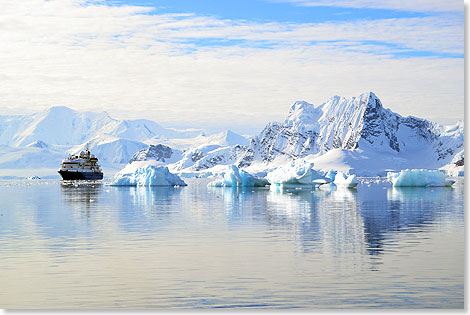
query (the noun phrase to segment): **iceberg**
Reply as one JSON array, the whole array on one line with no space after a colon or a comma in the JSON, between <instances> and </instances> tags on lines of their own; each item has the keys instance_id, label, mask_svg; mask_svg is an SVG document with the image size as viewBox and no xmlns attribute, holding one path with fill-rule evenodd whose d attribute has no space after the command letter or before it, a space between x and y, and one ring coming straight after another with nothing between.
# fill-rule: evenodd
<instances>
[{"instance_id":1,"label":"iceberg","mask_svg":"<svg viewBox=\"0 0 470 315\"><path fill-rule=\"evenodd\" d=\"M137 166L133 166L131 163L115 175L115 181L110 185L114 186L188 186L178 175L170 173L166 166L151 165Z\"/></svg>"},{"instance_id":2,"label":"iceberg","mask_svg":"<svg viewBox=\"0 0 470 315\"><path fill-rule=\"evenodd\" d=\"M351 175L345 173L339 172L335 175L333 183L338 186L350 188L355 188L358 184L358 182L355 174L351 174Z\"/></svg>"},{"instance_id":3,"label":"iceberg","mask_svg":"<svg viewBox=\"0 0 470 315\"><path fill-rule=\"evenodd\" d=\"M335 180L335 177L337 173L337 171L333 169L330 169L325 176L328 179L332 182Z\"/></svg>"},{"instance_id":4,"label":"iceberg","mask_svg":"<svg viewBox=\"0 0 470 315\"><path fill-rule=\"evenodd\" d=\"M208 186L217 187L263 187L268 184L269 184L267 180L263 178L259 178L254 176L243 170L239 170L237 166L233 165L228 165L223 175L223 178L212 182L208 184Z\"/></svg>"},{"instance_id":5,"label":"iceberg","mask_svg":"<svg viewBox=\"0 0 470 315\"><path fill-rule=\"evenodd\" d=\"M292 162L287 165L282 166L267 174L267 179L269 183L278 187L293 187L307 185L317 185L322 184L327 182L326 178L322 176L314 170L312 168L314 164L312 162L300 161Z\"/></svg>"},{"instance_id":6,"label":"iceberg","mask_svg":"<svg viewBox=\"0 0 470 315\"><path fill-rule=\"evenodd\" d=\"M447 186L451 186L455 181L446 178L446 175L442 172L437 170L415 169L410 170L409 169L398 172L387 172L387 179L392 183L394 187L432 187Z\"/></svg>"}]
</instances>

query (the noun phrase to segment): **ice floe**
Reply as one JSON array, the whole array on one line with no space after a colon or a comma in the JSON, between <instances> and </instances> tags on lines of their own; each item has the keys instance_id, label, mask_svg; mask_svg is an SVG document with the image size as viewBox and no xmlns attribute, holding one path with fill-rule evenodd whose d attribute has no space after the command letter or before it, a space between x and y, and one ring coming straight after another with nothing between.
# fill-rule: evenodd
<instances>
[{"instance_id":1,"label":"ice floe","mask_svg":"<svg viewBox=\"0 0 470 315\"><path fill-rule=\"evenodd\" d=\"M314 186L325 183L327 182L326 178L314 170L312 169L314 164L309 162L302 160L300 161L292 162L286 165L280 167L272 171L267 174L266 178L272 186L283 187L292 187L308 185Z\"/></svg>"},{"instance_id":2,"label":"ice floe","mask_svg":"<svg viewBox=\"0 0 470 315\"><path fill-rule=\"evenodd\" d=\"M257 177L243 170L239 170L237 166L233 165L228 165L223 175L223 178L212 182L208 184L208 186L217 187L263 187L269 183L266 179Z\"/></svg>"},{"instance_id":3,"label":"ice floe","mask_svg":"<svg viewBox=\"0 0 470 315\"><path fill-rule=\"evenodd\" d=\"M394 187L430 187L447 186L451 186L455 181L446 178L446 175L442 172L437 170L415 169L410 170L409 169L398 172L388 172L387 175L388 180L392 183Z\"/></svg>"},{"instance_id":4,"label":"ice floe","mask_svg":"<svg viewBox=\"0 0 470 315\"><path fill-rule=\"evenodd\" d=\"M333 183L338 186L344 187L353 188L357 186L359 182L358 181L355 174L348 174L340 172L339 172L335 175Z\"/></svg>"}]
</instances>

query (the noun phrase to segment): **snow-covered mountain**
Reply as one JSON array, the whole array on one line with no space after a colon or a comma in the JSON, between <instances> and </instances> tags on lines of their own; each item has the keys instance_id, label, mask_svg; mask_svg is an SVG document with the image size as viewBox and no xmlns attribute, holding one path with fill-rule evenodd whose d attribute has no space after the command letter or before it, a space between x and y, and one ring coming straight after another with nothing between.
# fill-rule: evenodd
<instances>
[{"instance_id":1,"label":"snow-covered mountain","mask_svg":"<svg viewBox=\"0 0 470 315\"><path fill-rule=\"evenodd\" d=\"M182 131L163 127L150 120L115 120L106 113L78 112L65 107L55 107L36 114L20 116L0 116L0 168L26 167L40 162L41 158L31 161L37 155L45 156L44 164L58 165L62 156L81 151L87 144L102 164L115 167L133 160L140 161L155 160L168 166L171 171L190 176L199 176L219 172L226 164L233 164L252 172L260 172L272 169L292 160L302 159L313 161L316 169L327 170L332 168L344 171L353 168L358 175L383 175L386 170L398 170L408 168L440 168L461 174L464 154L464 125L462 121L455 125L445 127L433 122L415 117L404 117L385 108L375 93L369 92L348 99L337 96L318 106L305 102L295 102L291 107L284 121L268 123L260 133L249 140L229 130L218 134L206 135L200 130L190 130Z\"/></svg>"},{"instance_id":2,"label":"snow-covered mountain","mask_svg":"<svg viewBox=\"0 0 470 315\"><path fill-rule=\"evenodd\" d=\"M283 123L274 123L268 124L254 142L252 146L255 152L259 154L262 161L271 161L280 155L286 155L294 159L312 154L321 155L333 149L360 149L391 154L410 155L424 150L430 155L430 160L445 162L450 160L459 148L463 148L463 123L448 129L433 122L411 116L403 117L384 107L376 95L372 93L366 93L359 96L348 99L336 96L317 107L305 102L297 102L291 107L288 115Z\"/></svg>"},{"instance_id":3,"label":"snow-covered mountain","mask_svg":"<svg viewBox=\"0 0 470 315\"><path fill-rule=\"evenodd\" d=\"M61 160L70 153L75 154L81 151L87 146L99 159L102 165L117 169L120 165L128 163L136 152L152 148L148 145L154 143L173 143L186 150L191 147L207 145L230 146L238 143L247 144L247 139L235 133L228 131L213 135L206 136L202 130L194 129L180 130L169 128L165 128L153 121L144 119L130 120L118 120L113 118L106 113L79 112L66 107L53 107L44 111L30 115L0 116L0 169L49 168L55 168L59 166ZM181 151L173 149L177 154L173 154L173 158L165 161L174 163L180 160L182 156Z\"/></svg>"},{"instance_id":4,"label":"snow-covered mountain","mask_svg":"<svg viewBox=\"0 0 470 315\"><path fill-rule=\"evenodd\" d=\"M464 145L464 127L462 121L453 126L445 127L433 122L411 116L403 117L384 107L375 93L369 92L348 99L336 96L316 107L306 102L295 102L283 123L269 123L258 136L254 137L246 151L237 161L240 166L248 166L259 163L269 163L278 160L308 158L314 161L317 157L326 169L329 163L337 163L342 160L343 168L351 167L369 174L380 173L387 169L400 169L409 167L438 168L450 162L456 153L462 150Z\"/></svg>"},{"instance_id":5,"label":"snow-covered mountain","mask_svg":"<svg viewBox=\"0 0 470 315\"><path fill-rule=\"evenodd\" d=\"M180 160L182 156L182 152L176 149L173 149L167 146L160 144L156 145L150 145L144 149L142 149L134 154L130 160L130 162L137 161L144 161L153 160L159 162L163 164L169 164L174 163Z\"/></svg>"},{"instance_id":6,"label":"snow-covered mountain","mask_svg":"<svg viewBox=\"0 0 470 315\"><path fill-rule=\"evenodd\" d=\"M457 153L464 149L464 124L460 122L453 126L445 127L433 122L415 117L403 117L384 107L378 97L374 93L370 92L348 99L337 96L318 106L305 102L294 102L284 122L271 122L246 145L218 146L200 146L184 152L181 160L170 167L175 172L206 172L225 164L233 164L256 171L271 169L288 161L304 158L313 161L317 168L326 170L332 168L343 170L354 168L359 174L368 175L384 174L385 170L397 170L407 168L439 168L449 163Z\"/></svg>"},{"instance_id":7,"label":"snow-covered mountain","mask_svg":"<svg viewBox=\"0 0 470 315\"><path fill-rule=\"evenodd\" d=\"M164 140L174 138L190 138L202 135L202 130L179 130L163 127L153 121L144 119L132 120L118 120L111 117L105 112L98 113L88 112L79 112L66 107L51 107L44 111L30 115L0 116L0 145L4 145L4 150L10 153L2 157L10 162L1 164L0 167L25 167L29 165L33 168L33 164L40 160L39 156L34 159L34 151L38 155L47 155L49 160L46 165L59 165L61 159L69 153L79 153L87 144L103 164L118 164L127 163L134 153L148 146L145 142L153 139ZM26 148L40 148L44 150L32 150ZM11 152L16 152L13 156Z\"/></svg>"},{"instance_id":8,"label":"snow-covered mountain","mask_svg":"<svg viewBox=\"0 0 470 315\"><path fill-rule=\"evenodd\" d=\"M59 107L51 108L41 112L29 115L7 116L0 116L0 144L16 147L21 147L29 145L39 141L43 144L61 146L76 145L84 143L98 137L107 136L112 136L116 138L142 142L155 137L162 139L171 138L189 138L197 136L201 134L202 130L182 131L162 127L155 122L150 120L141 119L135 120L117 120L112 118L105 112L98 113L88 112L79 112L66 107Z\"/></svg>"}]
</instances>

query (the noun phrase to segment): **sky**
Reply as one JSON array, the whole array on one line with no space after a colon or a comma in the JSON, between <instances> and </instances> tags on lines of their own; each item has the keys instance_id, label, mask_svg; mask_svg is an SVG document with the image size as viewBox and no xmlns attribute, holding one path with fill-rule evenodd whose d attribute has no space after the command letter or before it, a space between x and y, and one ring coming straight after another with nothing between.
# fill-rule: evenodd
<instances>
[{"instance_id":1,"label":"sky","mask_svg":"<svg viewBox=\"0 0 470 315\"><path fill-rule=\"evenodd\" d=\"M386 107L404 116L411 115L449 124L464 119L464 6L461 0L251 0L25 0L3 0L0 15L0 105L1 115L33 113L54 106L65 106L82 111L106 111L117 119L148 118L166 126L180 128L203 128L209 131L229 129L246 134L258 133L269 121L283 121L292 103L301 100L318 105L337 95L349 98L370 91L374 92Z\"/></svg>"}]
</instances>

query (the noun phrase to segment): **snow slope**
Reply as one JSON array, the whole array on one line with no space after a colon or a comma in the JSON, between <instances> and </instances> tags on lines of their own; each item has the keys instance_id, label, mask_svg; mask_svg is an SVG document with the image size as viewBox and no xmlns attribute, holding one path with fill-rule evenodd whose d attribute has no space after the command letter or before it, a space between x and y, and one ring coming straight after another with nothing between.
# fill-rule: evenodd
<instances>
[{"instance_id":1,"label":"snow slope","mask_svg":"<svg viewBox=\"0 0 470 315\"><path fill-rule=\"evenodd\" d=\"M31 169L48 168L56 168L57 170L64 156L60 153L41 148L33 147L24 147L20 148L0 145L0 169L14 169L18 168L20 169L27 168Z\"/></svg>"},{"instance_id":2,"label":"snow slope","mask_svg":"<svg viewBox=\"0 0 470 315\"><path fill-rule=\"evenodd\" d=\"M151 140L147 141L147 143L156 145L157 144L161 144L177 149L181 150L185 150L189 148L194 148L206 145L218 145L219 147L239 145L249 145L249 139L230 130L225 131L212 135L208 135L201 133L194 137L183 138L181 137L175 138L159 139L155 138Z\"/></svg>"},{"instance_id":3,"label":"snow slope","mask_svg":"<svg viewBox=\"0 0 470 315\"><path fill-rule=\"evenodd\" d=\"M144 141L148 141L152 139L187 138L201 135L202 131L193 129L180 131L175 129L165 128L152 121L143 119L133 120L117 120L112 118L105 112L98 113L88 112L79 112L66 107L51 107L44 111L29 115L7 116L0 116L0 145L4 145L3 151L10 151L2 156L4 163L0 163L0 168L23 168L28 167L35 168L39 160L58 168L61 159L71 153L80 152L88 144L93 153L99 158L101 164L110 166L127 163L136 152L148 146ZM25 148L41 148L45 150L30 150ZM60 159L54 158L61 155Z\"/></svg>"},{"instance_id":4,"label":"snow slope","mask_svg":"<svg viewBox=\"0 0 470 315\"><path fill-rule=\"evenodd\" d=\"M25 146L38 141L44 142L50 145L75 145L84 143L98 137L105 136L112 136L116 138L126 139L141 142L148 140L155 137L161 139L182 137L181 138L194 137L202 133L198 130L186 131L179 131L175 129L165 128L150 120L141 119L135 120L117 120L112 118L105 112L98 113L88 112L78 112L66 107L53 107L44 111L30 115L18 116L0 116L0 144L16 147Z\"/></svg>"},{"instance_id":5,"label":"snow slope","mask_svg":"<svg viewBox=\"0 0 470 315\"><path fill-rule=\"evenodd\" d=\"M191 173L198 172L210 169L216 166L231 164L237 161L237 157L241 154L245 146L249 144L249 140L244 137L229 130L212 135L200 135L194 138L184 139L170 139L167 141L159 141L166 144L155 144L137 153L133 158L137 160L155 160L163 163L169 165L171 171L181 173ZM183 148L182 151L174 148ZM219 167L220 171L225 168ZM152 142L157 143L157 141Z\"/></svg>"}]
</instances>

